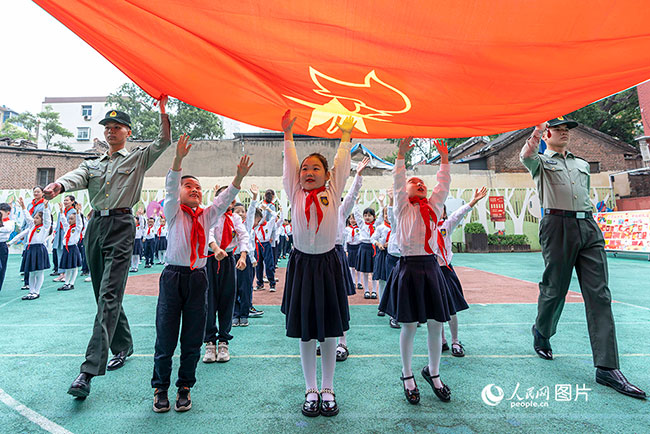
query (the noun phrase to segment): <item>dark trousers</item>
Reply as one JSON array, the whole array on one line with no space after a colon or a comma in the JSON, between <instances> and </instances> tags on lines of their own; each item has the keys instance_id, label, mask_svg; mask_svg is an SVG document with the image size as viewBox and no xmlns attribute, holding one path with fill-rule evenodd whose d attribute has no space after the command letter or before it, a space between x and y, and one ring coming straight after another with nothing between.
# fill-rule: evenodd
<instances>
[{"instance_id":1,"label":"dark trousers","mask_svg":"<svg viewBox=\"0 0 650 434\"><path fill-rule=\"evenodd\" d=\"M291 234L292 235L288 235L288 239L286 245L286 250L285 254L289 254L291 252L293 243L293 235Z\"/></svg>"},{"instance_id":2,"label":"dark trousers","mask_svg":"<svg viewBox=\"0 0 650 434\"><path fill-rule=\"evenodd\" d=\"M180 363L176 387L191 387L196 383L195 371L201 353L202 339L206 318L206 300L208 284L207 275L205 267L192 270L188 267L167 265L161 274L159 281L159 294L156 312L156 334L153 376L151 382L152 388L169 389L172 367L172 357L176 348L180 333L180 342L181 348Z\"/></svg>"},{"instance_id":3,"label":"dark trousers","mask_svg":"<svg viewBox=\"0 0 650 434\"><path fill-rule=\"evenodd\" d=\"M545 266L542 280L539 284L538 313L535 326L542 336L549 338L554 336L564 305L574 266L577 275L585 305L587 323L592 349L594 365L609 368L619 368L619 362L614 320L611 308L611 295L608 286L608 270L603 235L593 218L578 219L546 214L540 222L540 240Z\"/></svg>"},{"instance_id":4,"label":"dark trousers","mask_svg":"<svg viewBox=\"0 0 650 434\"><path fill-rule=\"evenodd\" d=\"M256 268L257 286L260 287L264 285L263 276L264 270L265 272L271 288L275 288L276 284L274 270L275 270L273 248L270 242L260 242L257 247L257 264Z\"/></svg>"},{"instance_id":5,"label":"dark trousers","mask_svg":"<svg viewBox=\"0 0 650 434\"><path fill-rule=\"evenodd\" d=\"M248 255L246 256L246 268L243 270L236 270L236 293L234 310L233 315L234 318L248 318L252 304L252 289L254 274L254 269ZM241 254L235 254L235 263L239 260Z\"/></svg>"},{"instance_id":6,"label":"dark trousers","mask_svg":"<svg viewBox=\"0 0 650 434\"><path fill-rule=\"evenodd\" d=\"M93 330L86 352L86 360L81 366L81 372L97 375L104 375L107 362L109 347L113 354L131 349L133 345L130 329L122 304L133 248L135 233L135 224L132 214L101 217L97 216L89 220L86 236L88 247L86 251L97 307Z\"/></svg>"},{"instance_id":7,"label":"dark trousers","mask_svg":"<svg viewBox=\"0 0 650 434\"><path fill-rule=\"evenodd\" d=\"M144 248L145 264L148 265L153 265L155 252L156 243L156 239L144 239Z\"/></svg>"},{"instance_id":8,"label":"dark trousers","mask_svg":"<svg viewBox=\"0 0 650 434\"><path fill-rule=\"evenodd\" d=\"M53 273L58 273L59 266L58 249L54 248L52 250L53 271ZM27 275L28 273L25 273L26 277L26 282L28 278Z\"/></svg>"},{"instance_id":9,"label":"dark trousers","mask_svg":"<svg viewBox=\"0 0 650 434\"><path fill-rule=\"evenodd\" d=\"M276 244L273 248L274 269L276 269L280 254L280 248L279 243L276 243Z\"/></svg>"},{"instance_id":10,"label":"dark trousers","mask_svg":"<svg viewBox=\"0 0 650 434\"><path fill-rule=\"evenodd\" d=\"M8 257L8 248L6 242L0 242L0 292L2 288L5 277L6 272Z\"/></svg>"},{"instance_id":11,"label":"dark trousers","mask_svg":"<svg viewBox=\"0 0 650 434\"><path fill-rule=\"evenodd\" d=\"M81 255L82 261L82 265L81 272L86 274L89 273L89 269L87 260L86 255L84 242L82 241L78 243L78 247Z\"/></svg>"},{"instance_id":12,"label":"dark trousers","mask_svg":"<svg viewBox=\"0 0 650 434\"><path fill-rule=\"evenodd\" d=\"M207 318L205 326L205 331L204 342L228 342L233 338L230 334L232 327L233 312L235 300L236 281L235 272L235 260L231 251L228 256L219 261L212 255L208 257L206 266L208 279L208 287Z\"/></svg>"}]
</instances>

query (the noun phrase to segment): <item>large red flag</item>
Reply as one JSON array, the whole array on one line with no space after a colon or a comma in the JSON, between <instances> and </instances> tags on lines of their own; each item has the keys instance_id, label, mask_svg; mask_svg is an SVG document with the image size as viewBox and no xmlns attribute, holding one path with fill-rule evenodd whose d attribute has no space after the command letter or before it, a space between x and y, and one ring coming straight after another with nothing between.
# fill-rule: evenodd
<instances>
[{"instance_id":1,"label":"large red flag","mask_svg":"<svg viewBox=\"0 0 650 434\"><path fill-rule=\"evenodd\" d=\"M83 39L152 96L169 95L206 110L261 127L277 129L283 112L290 107L299 118L294 132L326 137L338 135L334 122L349 114L357 118L355 137L461 137L495 133L525 127L567 113L603 97L650 79L650 8L645 0L528 0L401 1L389 0L249 0L227 1L201 0L114 0L106 3L92 0L34 0Z\"/></svg>"}]
</instances>

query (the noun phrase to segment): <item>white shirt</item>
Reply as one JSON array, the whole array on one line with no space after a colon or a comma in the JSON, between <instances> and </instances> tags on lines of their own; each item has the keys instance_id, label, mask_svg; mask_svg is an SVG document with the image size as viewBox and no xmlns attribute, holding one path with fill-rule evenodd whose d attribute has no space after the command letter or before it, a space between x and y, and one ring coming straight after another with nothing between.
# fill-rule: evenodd
<instances>
[{"instance_id":1,"label":"white shirt","mask_svg":"<svg viewBox=\"0 0 650 434\"><path fill-rule=\"evenodd\" d=\"M419 205L410 203L406 190L406 172L404 159L397 159L394 168L394 192L395 196L394 209L397 224L393 226L393 234L398 233L400 253L404 256L430 255L425 250L425 224L420 213ZM442 214L444 202L449 192L450 183L449 164L441 164L437 174L437 183L428 201L438 219ZM431 251L436 252L437 236L438 229L431 219L427 224L431 227L431 237L429 241Z\"/></svg>"},{"instance_id":2,"label":"white shirt","mask_svg":"<svg viewBox=\"0 0 650 434\"><path fill-rule=\"evenodd\" d=\"M71 229L70 233L70 237L68 241L67 246L75 245L79 242L83 228L83 223L81 217L81 213L75 213L76 218L75 227ZM62 232L62 245L64 249L66 245L65 237L70 227L69 223L67 218L63 218L60 223L63 227Z\"/></svg>"},{"instance_id":3,"label":"white shirt","mask_svg":"<svg viewBox=\"0 0 650 434\"><path fill-rule=\"evenodd\" d=\"M391 233L388 241L387 252L393 256L397 256L397 257L401 256L399 248L399 233L391 230ZM393 206L389 206L387 214L388 214L388 220L391 225L391 229L396 227L397 223L396 224L396 219L393 210Z\"/></svg>"},{"instance_id":4,"label":"white shirt","mask_svg":"<svg viewBox=\"0 0 650 434\"><path fill-rule=\"evenodd\" d=\"M233 238L224 251L231 253L236 247L239 253L243 252L241 251L249 252L249 244L250 238L245 226L240 216L233 213L232 217L233 227ZM214 242L219 246L220 246L222 239L224 224L226 216L223 213L219 218L216 225L211 229L208 244Z\"/></svg>"},{"instance_id":5,"label":"white shirt","mask_svg":"<svg viewBox=\"0 0 650 434\"><path fill-rule=\"evenodd\" d=\"M392 230L382 222L382 224L377 227L371 239L372 244L378 245L380 244L383 246L387 244L389 234ZM392 237L392 232L391 235Z\"/></svg>"},{"instance_id":6,"label":"white shirt","mask_svg":"<svg viewBox=\"0 0 650 434\"><path fill-rule=\"evenodd\" d=\"M293 234L291 222L284 227L284 230L286 235L289 236Z\"/></svg>"},{"instance_id":7,"label":"white shirt","mask_svg":"<svg viewBox=\"0 0 650 434\"><path fill-rule=\"evenodd\" d=\"M8 241L9 238L14 229L16 224L15 221L10 218L7 221L3 221L2 226L0 226L0 242L4 242Z\"/></svg>"},{"instance_id":8,"label":"white shirt","mask_svg":"<svg viewBox=\"0 0 650 434\"><path fill-rule=\"evenodd\" d=\"M273 224L270 222L262 220L254 229L254 237L257 242L271 242L272 240L271 238L273 234Z\"/></svg>"},{"instance_id":9,"label":"white shirt","mask_svg":"<svg viewBox=\"0 0 650 434\"><path fill-rule=\"evenodd\" d=\"M51 215L48 208L43 208L43 225L36 230L33 235L31 241L29 239L30 235L35 227L33 218L30 213L25 213L25 220L28 224L27 228L15 236L12 240L7 243L7 245L13 245L24 237L25 239L25 244L33 245L40 244L45 244L48 237L52 222Z\"/></svg>"},{"instance_id":10,"label":"white shirt","mask_svg":"<svg viewBox=\"0 0 650 434\"><path fill-rule=\"evenodd\" d=\"M156 217L156 220L154 225L156 234L160 237L167 237L168 231L168 229L166 225L167 224L163 225L161 223L160 217Z\"/></svg>"},{"instance_id":11,"label":"white shirt","mask_svg":"<svg viewBox=\"0 0 650 434\"><path fill-rule=\"evenodd\" d=\"M248 209L246 215L246 220L244 221L244 225L249 235L248 253L255 252L255 236L253 228L255 217L256 206L255 205L256 201L251 201ZM248 257L251 261L254 267L256 263L256 254L249 254Z\"/></svg>"},{"instance_id":12,"label":"white shirt","mask_svg":"<svg viewBox=\"0 0 650 434\"><path fill-rule=\"evenodd\" d=\"M142 216L136 216L137 221L136 226L135 239L142 239L144 235L146 224L146 219Z\"/></svg>"},{"instance_id":13,"label":"white shirt","mask_svg":"<svg viewBox=\"0 0 650 434\"><path fill-rule=\"evenodd\" d=\"M180 182L182 171L169 170L166 179L166 194L163 207L168 226L168 248L166 252L166 261L168 265L189 266L192 248L198 250L198 246L191 246L192 217L180 209ZM203 251L199 252L194 267L199 268L206 266L206 258L199 257L207 255L210 228L215 225L218 219L227 209L229 205L235 198L239 190L231 184L227 189L213 199L213 203L205 208L198 220L203 227L206 242Z\"/></svg>"},{"instance_id":14,"label":"white shirt","mask_svg":"<svg viewBox=\"0 0 650 434\"><path fill-rule=\"evenodd\" d=\"M284 141L284 157L283 186L288 196L292 211L292 223L295 224L294 231L294 247L301 252L311 254L320 254L325 253L333 249L336 241L339 218L340 199L348 176L350 172L351 160L350 154L351 142L343 142L339 145L330 174L330 179L325 188L317 197L323 216L318 232L318 220L315 203L310 208L310 221L308 225L305 213L305 206L308 192L304 191L299 182L300 165L294 142L290 141Z\"/></svg>"},{"instance_id":15,"label":"white shirt","mask_svg":"<svg viewBox=\"0 0 650 434\"><path fill-rule=\"evenodd\" d=\"M451 264L453 255L452 250L452 233L472 208L469 204L465 204L458 209L447 218L439 228L440 233L443 237L445 246L447 263ZM446 265L438 250L437 242L435 252L438 257L438 262L442 265Z\"/></svg>"},{"instance_id":16,"label":"white shirt","mask_svg":"<svg viewBox=\"0 0 650 434\"><path fill-rule=\"evenodd\" d=\"M147 225L143 231L143 238L146 240L150 240L155 239L156 234L157 236L157 231L155 225L149 226Z\"/></svg>"},{"instance_id":17,"label":"white shirt","mask_svg":"<svg viewBox=\"0 0 650 434\"><path fill-rule=\"evenodd\" d=\"M373 229L373 233L376 228L383 222L383 217L381 211L372 224L367 224L364 219L363 214L359 209L358 206L354 206L353 211L357 224L359 228L360 242L365 243L371 243L371 226Z\"/></svg>"},{"instance_id":18,"label":"white shirt","mask_svg":"<svg viewBox=\"0 0 650 434\"><path fill-rule=\"evenodd\" d=\"M347 226L345 229L345 234L346 244L355 245L359 245L360 243L360 231L358 226L354 228L350 227L352 226ZM352 236L353 234L354 232L354 236Z\"/></svg>"},{"instance_id":19,"label":"white shirt","mask_svg":"<svg viewBox=\"0 0 650 434\"><path fill-rule=\"evenodd\" d=\"M362 176L356 174L350 189L343 200L343 201L339 210L339 219L335 244L338 245L342 245L346 238L346 220L352 211L362 184Z\"/></svg>"}]
</instances>

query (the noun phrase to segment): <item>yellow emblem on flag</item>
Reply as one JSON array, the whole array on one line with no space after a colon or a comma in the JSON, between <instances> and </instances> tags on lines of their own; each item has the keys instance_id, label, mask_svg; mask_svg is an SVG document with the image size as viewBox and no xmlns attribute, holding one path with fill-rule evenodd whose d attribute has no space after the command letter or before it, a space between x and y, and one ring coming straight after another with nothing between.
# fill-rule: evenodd
<instances>
[{"instance_id":1,"label":"yellow emblem on flag","mask_svg":"<svg viewBox=\"0 0 650 434\"><path fill-rule=\"evenodd\" d=\"M562 116L558 116L558 118L556 119L563 121L564 119L564 117Z\"/></svg>"},{"instance_id":2,"label":"yellow emblem on flag","mask_svg":"<svg viewBox=\"0 0 650 434\"><path fill-rule=\"evenodd\" d=\"M112 111L109 115L109 117L113 117L117 116L117 115L116 111Z\"/></svg>"}]
</instances>

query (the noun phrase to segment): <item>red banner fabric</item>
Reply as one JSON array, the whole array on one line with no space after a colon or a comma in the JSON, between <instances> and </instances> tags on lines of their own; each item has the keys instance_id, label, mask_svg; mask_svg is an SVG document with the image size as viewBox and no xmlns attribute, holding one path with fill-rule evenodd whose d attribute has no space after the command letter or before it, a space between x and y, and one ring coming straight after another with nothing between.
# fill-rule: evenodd
<instances>
[{"instance_id":1,"label":"red banner fabric","mask_svg":"<svg viewBox=\"0 0 650 434\"><path fill-rule=\"evenodd\" d=\"M489 196L489 205L490 215L491 221L496 222L505 222L506 218L505 208L504 201L504 196Z\"/></svg>"},{"instance_id":2,"label":"red banner fabric","mask_svg":"<svg viewBox=\"0 0 650 434\"><path fill-rule=\"evenodd\" d=\"M538 0L449 1L385 0L250 0L228 1L200 0L114 0L106 3L89 0L34 0L38 4L82 38L154 98L167 94L196 106L246 123L277 130L283 113L289 107L299 119L293 132L326 137L339 136L334 122L350 114L357 119L354 137L463 137L495 133L527 127L566 113L650 78L650 8L645 0L594 1Z\"/></svg>"}]
</instances>

